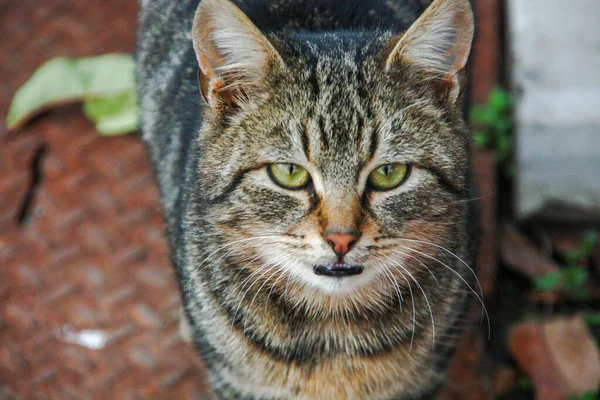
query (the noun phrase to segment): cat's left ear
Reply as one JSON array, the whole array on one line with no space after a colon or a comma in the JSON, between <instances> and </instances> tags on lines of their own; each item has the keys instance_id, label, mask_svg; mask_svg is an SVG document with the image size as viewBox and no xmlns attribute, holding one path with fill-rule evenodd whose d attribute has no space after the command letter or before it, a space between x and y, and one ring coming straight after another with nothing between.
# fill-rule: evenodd
<instances>
[{"instance_id":1,"label":"cat's left ear","mask_svg":"<svg viewBox=\"0 0 600 400\"><path fill-rule=\"evenodd\" d=\"M386 61L385 67L386 71L403 64L413 65L418 68L429 78L437 82L450 96L450 101L455 102L459 93L459 84L458 73L465 67L470 53L474 32L474 17L469 0L435 0L410 28L400 37Z\"/></svg>"},{"instance_id":2,"label":"cat's left ear","mask_svg":"<svg viewBox=\"0 0 600 400\"><path fill-rule=\"evenodd\" d=\"M196 12L192 30L193 44L199 65L199 78L202 94L205 100L212 108L217 109L235 105L240 99L258 89L268 67L275 63L283 66L283 61L278 53L269 41L240 9L228 0L202 0Z\"/></svg>"}]
</instances>

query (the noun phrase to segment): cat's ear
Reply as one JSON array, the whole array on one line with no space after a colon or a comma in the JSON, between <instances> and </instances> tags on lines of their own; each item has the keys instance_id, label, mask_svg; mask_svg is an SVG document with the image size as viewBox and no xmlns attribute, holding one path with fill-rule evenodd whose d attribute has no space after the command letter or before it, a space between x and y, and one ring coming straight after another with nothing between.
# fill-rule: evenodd
<instances>
[{"instance_id":1,"label":"cat's ear","mask_svg":"<svg viewBox=\"0 0 600 400\"><path fill-rule=\"evenodd\" d=\"M400 37L386 61L385 67L388 71L396 65L405 64L413 65L420 69L429 77L437 81L444 88L450 89L451 99L455 101L459 91L458 73L465 67L470 53L474 32L474 18L469 0L435 0L410 28Z\"/></svg>"},{"instance_id":2,"label":"cat's ear","mask_svg":"<svg viewBox=\"0 0 600 400\"><path fill-rule=\"evenodd\" d=\"M269 41L240 9L228 0L202 0L195 14L192 33L194 49L199 63L199 78L202 94L205 100L211 107L216 108L233 105L242 98L257 89L270 63L283 63L282 59Z\"/></svg>"}]
</instances>

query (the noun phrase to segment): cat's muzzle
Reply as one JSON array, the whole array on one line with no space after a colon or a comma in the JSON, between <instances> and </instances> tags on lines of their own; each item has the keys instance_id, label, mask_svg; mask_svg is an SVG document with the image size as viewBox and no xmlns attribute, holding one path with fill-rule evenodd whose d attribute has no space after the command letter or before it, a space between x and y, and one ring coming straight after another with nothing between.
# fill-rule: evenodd
<instances>
[{"instance_id":1,"label":"cat's muzzle","mask_svg":"<svg viewBox=\"0 0 600 400\"><path fill-rule=\"evenodd\" d=\"M344 277L349 276L358 275L362 273L364 269L362 265L352 265L341 262L338 262L326 264L327 265L318 265L314 266L313 270L316 275L335 277Z\"/></svg>"}]
</instances>

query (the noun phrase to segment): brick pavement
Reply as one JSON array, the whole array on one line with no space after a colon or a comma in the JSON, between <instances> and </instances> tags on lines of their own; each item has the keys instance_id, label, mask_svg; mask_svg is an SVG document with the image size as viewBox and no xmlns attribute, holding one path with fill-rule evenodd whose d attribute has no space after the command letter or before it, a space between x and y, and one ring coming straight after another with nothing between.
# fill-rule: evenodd
<instances>
[{"instance_id":1,"label":"brick pavement","mask_svg":"<svg viewBox=\"0 0 600 400\"><path fill-rule=\"evenodd\" d=\"M173 273L169 263L157 190L143 146L137 137L100 138L81 114L78 106L68 106L48 113L17 133L0 135L0 388L17 398L69 399L77 398L203 398L207 392L202 371L192 350L178 335L178 295ZM0 52L3 56L0 86L0 115L4 119L13 93L44 60L57 55L84 56L114 51L132 52L138 2L116 0L96 2L74 1L7 1L0 3ZM65 342L61 330L67 324L76 330L89 329L106 331L112 339L103 350L93 350Z\"/></svg>"}]
</instances>

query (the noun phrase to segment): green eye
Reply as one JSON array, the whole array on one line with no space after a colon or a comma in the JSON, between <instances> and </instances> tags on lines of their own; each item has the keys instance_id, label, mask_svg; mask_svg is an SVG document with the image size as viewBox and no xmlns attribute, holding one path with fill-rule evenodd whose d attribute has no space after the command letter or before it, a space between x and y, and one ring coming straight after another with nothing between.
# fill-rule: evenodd
<instances>
[{"instance_id":1,"label":"green eye","mask_svg":"<svg viewBox=\"0 0 600 400\"><path fill-rule=\"evenodd\" d=\"M383 191L393 189L399 186L404 182L408 175L409 169L409 165L402 163L394 163L392 164L387 164L380 166L371 172L368 178L369 185L375 189Z\"/></svg>"},{"instance_id":2,"label":"green eye","mask_svg":"<svg viewBox=\"0 0 600 400\"><path fill-rule=\"evenodd\" d=\"M293 190L302 188L308 184L310 180L310 175L307 170L295 164L283 163L279 164L272 164L268 165L267 169L271 178L275 183L284 188Z\"/></svg>"}]
</instances>

